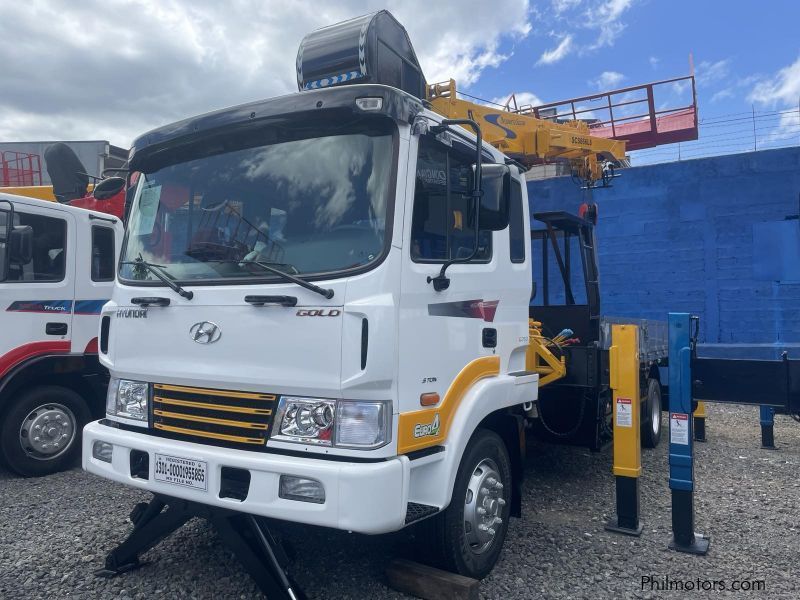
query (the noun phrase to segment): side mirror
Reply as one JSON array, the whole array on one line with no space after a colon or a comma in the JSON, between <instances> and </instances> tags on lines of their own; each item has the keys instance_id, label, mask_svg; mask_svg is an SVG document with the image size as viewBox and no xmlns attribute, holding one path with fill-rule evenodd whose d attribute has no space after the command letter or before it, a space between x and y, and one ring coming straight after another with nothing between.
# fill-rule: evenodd
<instances>
[{"instance_id":1,"label":"side mirror","mask_svg":"<svg viewBox=\"0 0 800 600\"><path fill-rule=\"evenodd\" d=\"M94 188L92 194L96 200L106 200L114 196L123 190L126 185L126 179L119 177L109 177L98 182Z\"/></svg>"},{"instance_id":2,"label":"side mirror","mask_svg":"<svg viewBox=\"0 0 800 600\"><path fill-rule=\"evenodd\" d=\"M509 214L511 179L510 169L507 165L497 164L483 164L481 178L481 187L483 192L480 203L479 225L481 230L500 231L509 226Z\"/></svg>"},{"instance_id":3,"label":"side mirror","mask_svg":"<svg viewBox=\"0 0 800 600\"><path fill-rule=\"evenodd\" d=\"M33 227L26 225L24 226L14 226L10 232L8 242L8 252L10 264L19 265L25 265L32 261L33 241Z\"/></svg>"}]
</instances>

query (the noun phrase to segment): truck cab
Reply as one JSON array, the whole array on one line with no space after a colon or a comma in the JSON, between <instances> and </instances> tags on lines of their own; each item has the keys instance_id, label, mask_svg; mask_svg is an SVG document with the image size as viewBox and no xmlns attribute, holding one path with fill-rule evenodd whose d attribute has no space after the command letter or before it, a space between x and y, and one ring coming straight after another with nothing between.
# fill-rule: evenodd
<instances>
[{"instance_id":1,"label":"truck cab","mask_svg":"<svg viewBox=\"0 0 800 600\"><path fill-rule=\"evenodd\" d=\"M74 460L79 449L81 429L91 418L102 413L106 374L96 358L100 308L110 298L115 276L116 259L122 242L122 225L119 219L108 215L27 197L0 194L0 330L3 334L0 338L0 457L12 470L24 475L42 475L64 468Z\"/></svg>"},{"instance_id":2,"label":"truck cab","mask_svg":"<svg viewBox=\"0 0 800 600\"><path fill-rule=\"evenodd\" d=\"M384 85L354 85L309 91L208 114L148 133L133 143L130 167L140 174L112 299L103 309L99 359L111 372L107 416L85 427L83 465L88 471L154 493L263 516L374 534L397 530L425 517L464 540L456 557L453 534L441 559L454 570L483 576L497 559L516 494L511 474L520 472L520 407L537 399L537 374L525 371L531 286L527 196L522 173L499 152L459 127L449 126L411 94ZM476 203L476 179L481 172L481 203Z\"/></svg>"}]
</instances>

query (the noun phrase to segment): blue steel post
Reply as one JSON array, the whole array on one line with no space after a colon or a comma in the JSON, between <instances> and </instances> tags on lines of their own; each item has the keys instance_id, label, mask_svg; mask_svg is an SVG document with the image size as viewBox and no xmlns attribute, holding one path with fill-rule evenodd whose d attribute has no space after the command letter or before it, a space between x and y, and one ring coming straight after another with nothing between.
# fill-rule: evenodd
<instances>
[{"instance_id":1,"label":"blue steel post","mask_svg":"<svg viewBox=\"0 0 800 600\"><path fill-rule=\"evenodd\" d=\"M762 442L761 447L765 449L775 449L774 440L774 417L775 411L773 407L769 406L760 406L760 414L761 436Z\"/></svg>"},{"instance_id":2,"label":"blue steel post","mask_svg":"<svg viewBox=\"0 0 800 600\"><path fill-rule=\"evenodd\" d=\"M694 486L693 457L693 437L691 361L692 351L690 338L691 320L689 313L669 313L669 416L670 430L669 456L670 474L669 485L671 490L673 539L669 546L672 550L695 554L706 554L709 546L709 539L694 532L693 490Z\"/></svg>"}]
</instances>

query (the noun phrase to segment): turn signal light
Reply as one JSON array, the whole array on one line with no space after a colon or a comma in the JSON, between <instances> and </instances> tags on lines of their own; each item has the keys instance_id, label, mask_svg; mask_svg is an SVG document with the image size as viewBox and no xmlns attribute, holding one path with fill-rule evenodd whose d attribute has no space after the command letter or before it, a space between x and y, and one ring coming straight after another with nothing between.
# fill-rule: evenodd
<instances>
[{"instance_id":1,"label":"turn signal light","mask_svg":"<svg viewBox=\"0 0 800 600\"><path fill-rule=\"evenodd\" d=\"M440 397L438 393L425 393L420 395L420 406L433 406L439 403Z\"/></svg>"}]
</instances>

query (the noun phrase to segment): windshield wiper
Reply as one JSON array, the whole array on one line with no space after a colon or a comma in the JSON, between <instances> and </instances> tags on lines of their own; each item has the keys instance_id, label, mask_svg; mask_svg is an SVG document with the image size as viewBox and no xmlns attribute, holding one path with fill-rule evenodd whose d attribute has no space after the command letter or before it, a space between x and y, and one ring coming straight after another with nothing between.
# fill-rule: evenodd
<instances>
[{"instance_id":1,"label":"windshield wiper","mask_svg":"<svg viewBox=\"0 0 800 600\"><path fill-rule=\"evenodd\" d=\"M138 257L133 261L124 261L120 264L132 265L135 269L144 270L151 273L179 295L187 300L191 300L195 294L191 291L187 291L173 280L169 278L168 274L164 266L151 263L145 261L140 253Z\"/></svg>"},{"instance_id":2,"label":"windshield wiper","mask_svg":"<svg viewBox=\"0 0 800 600\"><path fill-rule=\"evenodd\" d=\"M254 264L265 270L286 280L294 283L304 288L319 294L327 299L331 299L334 295L334 289L326 289L318 286L305 280L280 270L268 264L258 261L252 260L232 261L229 262L236 262L241 265L246 264Z\"/></svg>"}]
</instances>

